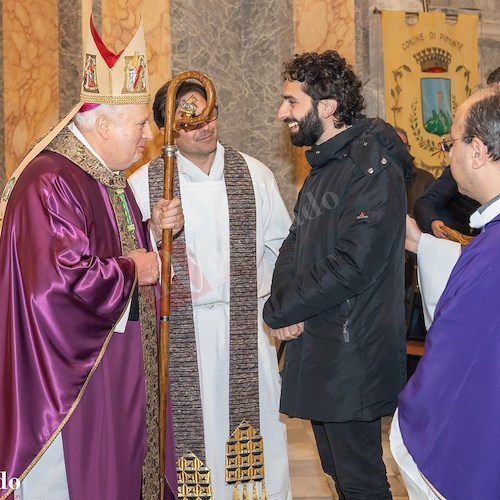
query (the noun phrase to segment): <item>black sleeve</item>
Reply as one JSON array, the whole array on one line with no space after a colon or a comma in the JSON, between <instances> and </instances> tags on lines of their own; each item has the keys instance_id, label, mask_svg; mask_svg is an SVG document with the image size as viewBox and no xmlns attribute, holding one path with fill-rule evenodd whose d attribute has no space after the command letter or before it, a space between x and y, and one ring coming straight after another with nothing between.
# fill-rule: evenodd
<instances>
[{"instance_id":1,"label":"black sleeve","mask_svg":"<svg viewBox=\"0 0 500 500\"><path fill-rule=\"evenodd\" d=\"M295 257L296 230L297 212L297 208L300 202L300 198L303 191L303 188L299 193L294 210L294 219L287 237L280 248L278 257L274 268L271 289L271 296L276 295L281 287L287 284L292 280L294 275ZM271 326L272 320L271 316L268 312L270 308L270 304L268 307L269 298L264 306L263 317L264 321Z\"/></svg>"},{"instance_id":2,"label":"black sleeve","mask_svg":"<svg viewBox=\"0 0 500 500\"><path fill-rule=\"evenodd\" d=\"M459 194L457 184L452 176L450 168L447 167L442 174L426 191L415 203L414 211L416 220L422 231L432 234L431 223L436 220L441 220L441 216L439 215L439 211L446 207L453 198Z\"/></svg>"}]
</instances>

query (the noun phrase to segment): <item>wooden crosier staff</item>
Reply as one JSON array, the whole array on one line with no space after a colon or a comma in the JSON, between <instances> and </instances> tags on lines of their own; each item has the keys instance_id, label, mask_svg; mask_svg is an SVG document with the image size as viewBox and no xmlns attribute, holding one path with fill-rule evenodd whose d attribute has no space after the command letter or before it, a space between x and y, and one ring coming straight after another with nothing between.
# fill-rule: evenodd
<instances>
[{"instance_id":1,"label":"wooden crosier staff","mask_svg":"<svg viewBox=\"0 0 500 500\"><path fill-rule=\"evenodd\" d=\"M174 132L180 130L182 126L203 123L209 116L215 107L216 97L214 86L210 79L202 73L197 71L186 71L179 74L171 80L167 90L166 99L163 154L164 162L164 188L163 197L167 200L173 199L173 185L176 148L174 142ZM159 441L160 489L160 500L164 500L165 488L165 462L167 419L167 399L169 358L170 312L171 260L172 240L172 229L164 229L162 235L162 242L160 254L162 263L161 278L160 326L158 358L159 396ZM198 80L203 86L207 95L207 105L201 114L197 116L184 116L178 119L175 118L176 109L175 102L178 88L185 80Z\"/></svg>"}]
</instances>

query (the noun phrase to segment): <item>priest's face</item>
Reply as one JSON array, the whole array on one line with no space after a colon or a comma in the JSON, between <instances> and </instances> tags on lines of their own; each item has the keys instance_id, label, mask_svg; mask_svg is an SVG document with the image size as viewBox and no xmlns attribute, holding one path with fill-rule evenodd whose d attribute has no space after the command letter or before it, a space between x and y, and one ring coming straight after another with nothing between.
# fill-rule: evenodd
<instances>
[{"instance_id":1,"label":"priest's face","mask_svg":"<svg viewBox=\"0 0 500 500\"><path fill-rule=\"evenodd\" d=\"M109 168L114 171L119 171L127 169L135 163L142 159L147 142L153 139L153 133L149 122L150 116L150 110L148 104L135 104L131 105L120 105L123 109L118 120L115 120L109 130L108 151L108 158L104 158Z\"/></svg>"},{"instance_id":2,"label":"priest's face","mask_svg":"<svg viewBox=\"0 0 500 500\"><path fill-rule=\"evenodd\" d=\"M292 144L296 146L311 146L320 143L325 130L324 125L318 113L318 107L311 97L302 90L302 83L297 81L290 81L286 80L283 86L282 94L283 102L278 111L278 118L284 121L288 126L290 130Z\"/></svg>"},{"instance_id":3,"label":"priest's face","mask_svg":"<svg viewBox=\"0 0 500 500\"><path fill-rule=\"evenodd\" d=\"M180 153L197 165L204 164L213 159L217 147L218 133L218 120L216 118L210 121L201 123L196 129L187 131L182 129L175 133L175 143ZM176 118L182 118L181 108L184 103L188 103L195 107L195 115L200 115L206 107L206 101L202 95L196 92L191 92L181 98L181 103L176 112Z\"/></svg>"}]
</instances>

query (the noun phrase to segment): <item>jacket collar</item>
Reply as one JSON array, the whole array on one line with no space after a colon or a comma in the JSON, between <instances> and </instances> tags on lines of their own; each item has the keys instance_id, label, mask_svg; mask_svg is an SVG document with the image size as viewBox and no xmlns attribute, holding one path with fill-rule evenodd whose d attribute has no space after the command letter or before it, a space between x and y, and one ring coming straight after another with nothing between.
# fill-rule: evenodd
<instances>
[{"instance_id":1,"label":"jacket collar","mask_svg":"<svg viewBox=\"0 0 500 500\"><path fill-rule=\"evenodd\" d=\"M305 152L306 158L312 169L319 168L330 163L332 159L339 158L346 148L366 127L370 120L363 116L362 116L350 127L336 135L330 139L318 145L313 146L311 149Z\"/></svg>"},{"instance_id":2,"label":"jacket collar","mask_svg":"<svg viewBox=\"0 0 500 500\"><path fill-rule=\"evenodd\" d=\"M393 127L381 119L375 118L367 118L362 114L351 127L319 145L313 146L310 150L306 151L306 157L313 170L330 164L332 160L339 159L348 155L356 154L357 143L366 141L371 136L376 136L378 142L382 150L393 158L399 165L406 182L412 177L413 158L409 153L406 147L397 135Z\"/></svg>"}]
</instances>

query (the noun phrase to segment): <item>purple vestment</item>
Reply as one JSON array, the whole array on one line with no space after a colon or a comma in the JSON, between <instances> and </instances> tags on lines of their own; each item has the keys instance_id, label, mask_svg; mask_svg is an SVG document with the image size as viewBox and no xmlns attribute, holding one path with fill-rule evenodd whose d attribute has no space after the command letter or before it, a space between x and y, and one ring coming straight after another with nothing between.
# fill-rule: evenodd
<instances>
[{"instance_id":1,"label":"purple vestment","mask_svg":"<svg viewBox=\"0 0 500 500\"><path fill-rule=\"evenodd\" d=\"M141 480L146 441L144 370L140 326L139 321L129 321L123 334L112 332L127 304L134 285L135 267L131 259L123 257L114 213L105 187L70 161L56 153L44 151L27 166L14 187L6 209L0 243L0 305L0 470L7 471L7 478L21 478L46 445L62 429L69 492L72 500L104 499L139 500L141 496ZM147 248L145 233L135 201L127 186L126 195L136 229L138 247ZM175 470L170 466L167 475L175 487ZM167 447L172 448L172 434L168 433Z\"/></svg>"},{"instance_id":2,"label":"purple vestment","mask_svg":"<svg viewBox=\"0 0 500 500\"><path fill-rule=\"evenodd\" d=\"M462 252L437 306L434 321L427 335L424 355L399 399L399 422L403 440L419 469L438 491L447 498L454 500L496 500L500 498L500 281L500 216L496 216Z\"/></svg>"}]
</instances>

